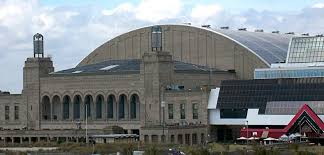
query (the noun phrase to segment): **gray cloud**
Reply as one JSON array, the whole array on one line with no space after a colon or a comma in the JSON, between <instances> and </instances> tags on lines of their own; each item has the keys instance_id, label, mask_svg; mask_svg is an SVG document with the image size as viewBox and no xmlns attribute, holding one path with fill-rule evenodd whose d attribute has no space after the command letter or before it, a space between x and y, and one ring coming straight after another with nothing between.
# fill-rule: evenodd
<instances>
[{"instance_id":1,"label":"gray cloud","mask_svg":"<svg viewBox=\"0 0 324 155\"><path fill-rule=\"evenodd\" d=\"M192 22L193 25L210 24L214 27L229 26L234 29L241 27L248 27L249 29L262 28L267 31L278 30L285 32L289 31L293 31L301 33L308 32L315 34L320 33L324 33L324 8L306 8L293 12L283 12L257 11L253 9L249 9L238 13L234 13L230 10L224 10L219 7L219 11L213 11L209 12L208 16L204 16L203 20L198 20L199 12L195 12L195 18L192 17L191 9L183 9L184 6L177 4L178 11L173 13L172 16L164 16L160 14L167 9L161 9L156 15L160 15L158 21L152 20L151 16L148 16L149 20L145 20L145 12L139 12L135 9L146 6L142 4L137 5L129 4L125 5L114 10L101 10L102 6L64 7L54 7L42 6L35 0L18 0L14 1L6 0L0 0L0 69L1 73L0 90L8 90L16 93L20 93L22 86L22 74L23 64L26 58L32 56L32 35L38 32L45 36L45 53L53 56L54 63L57 70L73 67L77 64L94 49L115 36L139 27L155 24L177 23Z\"/></svg>"}]
</instances>

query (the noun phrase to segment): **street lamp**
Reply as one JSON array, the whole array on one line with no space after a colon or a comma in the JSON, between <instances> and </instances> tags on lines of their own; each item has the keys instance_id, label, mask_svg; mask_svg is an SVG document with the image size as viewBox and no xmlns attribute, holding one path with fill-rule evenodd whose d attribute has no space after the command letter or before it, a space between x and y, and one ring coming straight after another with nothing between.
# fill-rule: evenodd
<instances>
[{"instance_id":1,"label":"street lamp","mask_svg":"<svg viewBox=\"0 0 324 155\"><path fill-rule=\"evenodd\" d=\"M248 143L248 119L246 122L246 127L247 125L246 129L246 133L247 145Z\"/></svg>"}]
</instances>

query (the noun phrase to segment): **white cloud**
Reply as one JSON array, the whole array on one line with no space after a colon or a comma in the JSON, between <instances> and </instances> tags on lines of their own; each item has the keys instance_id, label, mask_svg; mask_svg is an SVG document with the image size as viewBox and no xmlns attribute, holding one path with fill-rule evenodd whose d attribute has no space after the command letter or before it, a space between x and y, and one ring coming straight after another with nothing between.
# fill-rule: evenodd
<instances>
[{"instance_id":1,"label":"white cloud","mask_svg":"<svg viewBox=\"0 0 324 155\"><path fill-rule=\"evenodd\" d=\"M115 8L110 10L102 10L102 14L104 15L111 16L115 14L131 13L128 15L132 15L137 19L146 22L151 22L155 23L164 20L168 19L175 18L180 14L183 8L183 2L180 0L162 0L164 1L158 0L143 0L136 6L135 6L130 3L125 3L121 4Z\"/></svg>"},{"instance_id":2,"label":"white cloud","mask_svg":"<svg viewBox=\"0 0 324 155\"><path fill-rule=\"evenodd\" d=\"M203 22L207 20L208 19L215 17L224 10L223 9L220 5L214 4L210 4L212 5L198 5L192 9L191 16L192 18Z\"/></svg>"},{"instance_id":3,"label":"white cloud","mask_svg":"<svg viewBox=\"0 0 324 155\"><path fill-rule=\"evenodd\" d=\"M113 9L109 10L102 10L102 14L108 16L109 16L120 13L127 12L133 12L134 10L134 6L130 3L124 3L120 5Z\"/></svg>"},{"instance_id":4,"label":"white cloud","mask_svg":"<svg viewBox=\"0 0 324 155\"><path fill-rule=\"evenodd\" d=\"M43 13L39 15L37 15L32 17L32 21L35 25L38 28L36 29L41 29L42 32L49 30L50 30L54 27L55 23L55 20L53 16L46 14L48 13Z\"/></svg>"},{"instance_id":5,"label":"white cloud","mask_svg":"<svg viewBox=\"0 0 324 155\"><path fill-rule=\"evenodd\" d=\"M135 11L136 15L136 18L142 20L152 22L159 22L157 21L168 19L177 17L181 12L182 10L183 4L181 0L162 0L164 1L158 0L142 0L138 7L137 7Z\"/></svg>"},{"instance_id":6,"label":"white cloud","mask_svg":"<svg viewBox=\"0 0 324 155\"><path fill-rule=\"evenodd\" d=\"M315 4L311 7L314 8L324 8L324 3L318 3L316 4Z\"/></svg>"}]
</instances>

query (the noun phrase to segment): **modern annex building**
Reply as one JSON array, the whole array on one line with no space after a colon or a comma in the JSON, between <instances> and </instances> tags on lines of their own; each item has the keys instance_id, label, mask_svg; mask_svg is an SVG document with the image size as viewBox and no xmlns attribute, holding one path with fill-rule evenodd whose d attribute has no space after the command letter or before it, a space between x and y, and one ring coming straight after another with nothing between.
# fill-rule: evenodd
<instances>
[{"instance_id":1,"label":"modern annex building","mask_svg":"<svg viewBox=\"0 0 324 155\"><path fill-rule=\"evenodd\" d=\"M228 80L222 81L220 88L212 91L209 108L212 139L220 141L231 141L241 136L248 137L255 136L261 138L266 138L272 136L272 138L278 138L285 134L287 136L294 134L303 135L315 141L322 141L324 128L323 124L324 114L324 38L321 34L317 36L304 36L292 38L289 47L286 60L282 62L271 64L271 68L259 68L255 69L254 80Z\"/></svg>"},{"instance_id":2,"label":"modern annex building","mask_svg":"<svg viewBox=\"0 0 324 155\"><path fill-rule=\"evenodd\" d=\"M142 142L159 142L189 144L204 144L209 137L208 124L208 112L207 107L210 87L221 87L221 80L253 79L255 68L269 68L271 64L284 61L286 58L289 42L292 36L278 33L249 32L243 29L237 31L226 28L216 29L197 27L186 25L162 25L151 27L145 27L121 35L105 43L93 51L77 65L73 68L60 71L55 71L51 58L44 57L43 36L39 34L34 35L34 56L29 58L25 62L23 78L23 89L21 94L0 93L0 108L2 113L0 117L0 133L1 141L5 143L19 143L24 142L65 140L70 141L84 141L86 137L86 127L88 136L114 133L112 129L116 126L123 129L123 133L138 134Z\"/></svg>"}]
</instances>

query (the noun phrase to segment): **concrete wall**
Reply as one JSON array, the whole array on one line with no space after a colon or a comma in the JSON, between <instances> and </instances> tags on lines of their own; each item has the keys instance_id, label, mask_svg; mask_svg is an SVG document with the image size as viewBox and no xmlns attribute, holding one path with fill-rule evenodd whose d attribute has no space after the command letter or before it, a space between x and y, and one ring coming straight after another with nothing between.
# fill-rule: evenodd
<instances>
[{"instance_id":1,"label":"concrete wall","mask_svg":"<svg viewBox=\"0 0 324 155\"><path fill-rule=\"evenodd\" d=\"M191 88L195 88L198 86L209 85L209 82L212 86L213 87L219 87L221 82L221 80L227 79L228 80L237 78L235 73L223 72L218 72L220 73L214 72L213 72L210 74L209 72L199 73L190 73L186 72L188 73L178 73L174 74L174 76L173 83L176 84L185 86L185 89Z\"/></svg>"},{"instance_id":2,"label":"concrete wall","mask_svg":"<svg viewBox=\"0 0 324 155\"><path fill-rule=\"evenodd\" d=\"M69 118L63 120L61 116L59 120L43 120L41 125L43 129L72 129L77 128L76 122L81 122L84 126L85 120L83 116L85 112L84 109L85 99L87 95L92 96L93 102L91 105L91 109L92 117L87 119L91 129L101 129L110 126L117 125L127 129L139 129L141 113L144 107L143 82L140 78L140 74L130 74L108 75L98 75L94 74L90 75L81 75L59 76L53 75L49 77L41 78L41 97L48 96L52 105L53 101L53 97L58 96L60 101L61 111L63 110L63 105L62 101L65 96L68 96L71 100L69 107ZM139 98L139 104L137 108L137 115L136 119L130 119L129 114L130 99L132 95L137 95ZM126 119L117 119L119 98L122 94L126 95ZM73 117L73 102L76 95L81 96L81 105L80 110L81 118L74 120ZM115 96L114 109L114 119L107 118L107 106L109 94ZM102 113L102 118L95 118L96 110L96 101L98 96L103 96Z\"/></svg>"},{"instance_id":3,"label":"concrete wall","mask_svg":"<svg viewBox=\"0 0 324 155\"><path fill-rule=\"evenodd\" d=\"M169 91L165 92L164 96L165 104L165 123L167 124L176 125L174 124L179 125L180 123L193 124L204 124L204 125L208 124L207 111L208 94L209 93L202 90L194 91ZM198 119L193 119L193 110L192 106L194 103L198 104ZM173 119L169 119L168 116L168 106L169 104L173 104ZM180 104L184 104L185 106L185 119L181 119L180 116Z\"/></svg>"},{"instance_id":4,"label":"concrete wall","mask_svg":"<svg viewBox=\"0 0 324 155\"><path fill-rule=\"evenodd\" d=\"M21 95L0 95L0 107L1 111L0 120L0 127L4 129L22 129L22 128L27 126L26 123L26 106L23 102L22 97ZM5 107L8 106L9 106L9 120L6 120L5 115ZM18 119L15 118L15 106L19 107L18 108Z\"/></svg>"}]
</instances>

